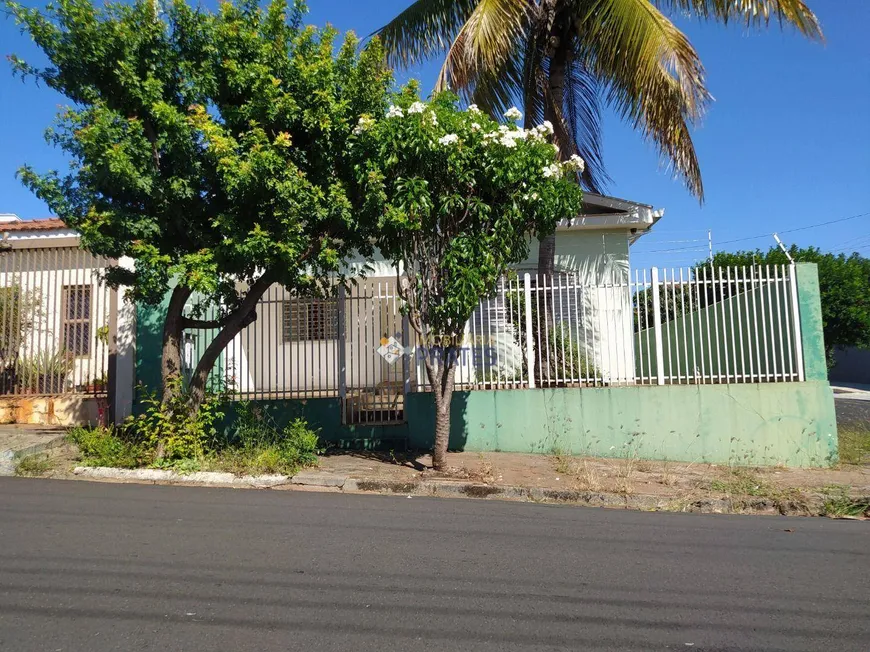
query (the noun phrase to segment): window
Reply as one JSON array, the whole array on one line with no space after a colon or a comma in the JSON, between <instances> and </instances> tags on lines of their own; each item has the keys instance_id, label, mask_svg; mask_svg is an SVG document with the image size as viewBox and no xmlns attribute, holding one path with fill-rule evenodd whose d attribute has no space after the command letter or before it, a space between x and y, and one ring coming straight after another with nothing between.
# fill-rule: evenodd
<instances>
[{"instance_id":1,"label":"window","mask_svg":"<svg viewBox=\"0 0 870 652\"><path fill-rule=\"evenodd\" d=\"M337 300L305 299L283 301L282 328L284 342L337 339L338 335Z\"/></svg>"},{"instance_id":2,"label":"window","mask_svg":"<svg viewBox=\"0 0 870 652\"><path fill-rule=\"evenodd\" d=\"M63 286L63 346L66 351L76 356L86 356L90 354L90 329L91 297L92 289L90 285Z\"/></svg>"}]
</instances>

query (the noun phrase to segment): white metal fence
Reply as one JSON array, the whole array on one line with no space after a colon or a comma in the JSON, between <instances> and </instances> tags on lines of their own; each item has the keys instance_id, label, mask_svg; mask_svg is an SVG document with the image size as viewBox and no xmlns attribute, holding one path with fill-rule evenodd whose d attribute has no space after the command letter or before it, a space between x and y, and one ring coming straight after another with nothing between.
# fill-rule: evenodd
<instances>
[{"instance_id":1,"label":"white metal fence","mask_svg":"<svg viewBox=\"0 0 870 652\"><path fill-rule=\"evenodd\" d=\"M103 394L107 392L110 322L113 307L111 290L104 283L103 274L109 260L93 256L75 247L50 247L12 248L7 245L0 253L0 395L22 395Z\"/></svg>"},{"instance_id":2,"label":"white metal fence","mask_svg":"<svg viewBox=\"0 0 870 652\"><path fill-rule=\"evenodd\" d=\"M683 384L780 382L804 379L794 267L769 267L638 270L621 282L588 284L577 274L558 274L551 277L526 274L503 279L492 297L483 299L467 325L458 356L457 389L486 389ZM347 423L381 423L402 419L405 394L428 389L421 348L402 313L394 278L366 279L328 299L299 298L276 286L261 300L257 319L229 345L221 365L227 385L240 398L342 397ZM190 345L191 358L199 346Z\"/></svg>"}]
</instances>

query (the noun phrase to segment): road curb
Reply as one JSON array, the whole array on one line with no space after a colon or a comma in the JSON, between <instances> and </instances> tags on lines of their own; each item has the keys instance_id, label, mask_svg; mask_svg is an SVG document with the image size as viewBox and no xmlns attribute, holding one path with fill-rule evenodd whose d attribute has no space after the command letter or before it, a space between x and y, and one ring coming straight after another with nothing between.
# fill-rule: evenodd
<instances>
[{"instance_id":1,"label":"road curb","mask_svg":"<svg viewBox=\"0 0 870 652\"><path fill-rule=\"evenodd\" d=\"M169 470L153 469L124 469L108 467L80 467L73 468L73 473L78 476L91 479L192 485L233 487L268 488L289 484L291 476L281 475L237 476L231 473L213 472L196 472L185 474Z\"/></svg>"},{"instance_id":2,"label":"road curb","mask_svg":"<svg viewBox=\"0 0 870 652\"><path fill-rule=\"evenodd\" d=\"M505 500L627 509L643 511L677 511L697 513L744 513L819 516L824 514L824 499L816 495L808 502L775 501L768 498L720 498L680 499L644 494L626 495L610 493L538 488L443 480L398 481L377 479L355 478L333 473L307 470L293 476L281 475L237 476L231 473L209 472L180 473L168 470L152 469L123 469L107 467L80 467L73 469L75 475L86 479L161 484L247 488L276 488L294 490L335 491L352 494L370 494L465 498L489 500Z\"/></svg>"}]
</instances>

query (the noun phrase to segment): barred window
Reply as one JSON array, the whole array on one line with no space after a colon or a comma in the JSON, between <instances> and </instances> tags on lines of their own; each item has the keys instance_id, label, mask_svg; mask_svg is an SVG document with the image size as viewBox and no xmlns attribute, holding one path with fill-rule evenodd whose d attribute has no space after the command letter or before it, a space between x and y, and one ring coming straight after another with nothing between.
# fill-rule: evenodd
<instances>
[{"instance_id":1,"label":"barred window","mask_svg":"<svg viewBox=\"0 0 870 652\"><path fill-rule=\"evenodd\" d=\"M62 297L63 303L63 344L65 351L76 356L86 356L90 354L91 327L90 319L91 311L91 299L92 289L90 285L72 285L63 287Z\"/></svg>"},{"instance_id":2,"label":"barred window","mask_svg":"<svg viewBox=\"0 0 870 652\"><path fill-rule=\"evenodd\" d=\"M283 301L282 322L283 342L338 339L338 322L337 301L333 299L296 299Z\"/></svg>"}]
</instances>

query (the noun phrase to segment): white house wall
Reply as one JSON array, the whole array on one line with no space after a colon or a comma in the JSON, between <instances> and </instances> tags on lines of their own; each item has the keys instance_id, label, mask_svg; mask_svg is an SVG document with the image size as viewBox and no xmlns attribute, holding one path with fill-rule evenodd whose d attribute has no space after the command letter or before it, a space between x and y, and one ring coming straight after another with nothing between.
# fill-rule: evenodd
<instances>
[{"instance_id":1,"label":"white house wall","mask_svg":"<svg viewBox=\"0 0 870 652\"><path fill-rule=\"evenodd\" d=\"M98 338L98 330L109 326L109 290L99 279L98 274L105 266L105 262L75 248L40 248L36 249L16 249L0 254L0 287L19 286L23 293L36 299L38 307L35 312L34 327L24 340L18 354L20 359L31 358L35 355L54 355L63 351L63 287L82 285L91 287L89 341L89 354L75 357L72 371L65 379L65 391L72 391L105 379L108 360L108 346L105 340ZM0 311L0 329L7 330L11 328L11 316Z\"/></svg>"}]
</instances>

